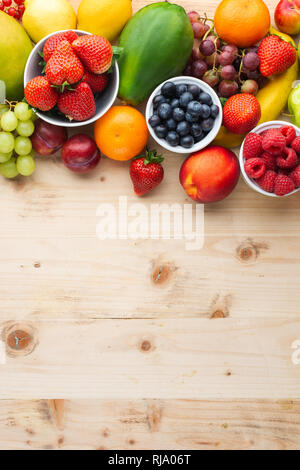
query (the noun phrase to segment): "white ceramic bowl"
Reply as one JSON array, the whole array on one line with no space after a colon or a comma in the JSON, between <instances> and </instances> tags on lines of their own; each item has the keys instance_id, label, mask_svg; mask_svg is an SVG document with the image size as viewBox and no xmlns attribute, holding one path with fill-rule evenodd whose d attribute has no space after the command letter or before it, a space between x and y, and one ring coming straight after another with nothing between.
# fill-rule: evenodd
<instances>
[{"instance_id":1,"label":"white ceramic bowl","mask_svg":"<svg viewBox=\"0 0 300 470\"><path fill-rule=\"evenodd\" d=\"M250 178L246 173L244 167L244 163L245 161L243 155L244 144L245 140L244 140L241 146L240 151L239 158L241 170L244 179L247 184L254 190L266 196L278 198L291 196L300 190L300 188L296 189L292 192L284 196L277 196L276 194L267 192L258 186L254 179ZM296 126L288 122L284 121L269 121L271 122L264 123L256 127L251 132L260 134L265 131L270 129L279 128L283 126L291 126L295 128L298 137L300 134L300 129Z\"/></svg>"},{"instance_id":2,"label":"white ceramic bowl","mask_svg":"<svg viewBox=\"0 0 300 470\"><path fill-rule=\"evenodd\" d=\"M96 114L90 119L82 122L70 121L62 116L39 111L36 113L40 118L49 123L54 125L71 128L74 127L78 127L93 123L106 113L113 104L117 96L119 87L119 70L116 62L108 85L101 95L96 96ZM24 87L34 77L41 75L41 66L39 65L41 58L38 52L42 52L46 41L52 36L65 31L58 31L47 36L37 43L29 57L25 68L24 77ZM90 33L79 30L74 30L79 36L91 34Z\"/></svg>"},{"instance_id":3,"label":"white ceramic bowl","mask_svg":"<svg viewBox=\"0 0 300 470\"><path fill-rule=\"evenodd\" d=\"M187 76L181 76L179 77L175 77L165 81L157 87L149 98L146 109L146 118L149 131L154 140L161 146L171 152L185 154L193 153L202 149L209 145L216 137L221 127L223 118L222 105L216 93L211 87L201 80ZM161 139L156 136L154 129L150 126L148 121L153 114L153 100L155 96L159 94L163 85L169 81L175 83L176 85L181 84L195 85L199 86L202 90L210 95L214 104L220 108L220 112L215 121L215 124L213 128L205 138L189 149L184 148L181 146L170 146L165 139Z\"/></svg>"}]
</instances>

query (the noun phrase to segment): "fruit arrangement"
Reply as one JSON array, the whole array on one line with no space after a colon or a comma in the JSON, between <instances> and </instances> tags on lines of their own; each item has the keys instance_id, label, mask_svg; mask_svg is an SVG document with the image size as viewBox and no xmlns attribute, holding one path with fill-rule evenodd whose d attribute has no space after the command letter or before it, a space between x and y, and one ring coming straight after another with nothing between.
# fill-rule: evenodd
<instances>
[{"instance_id":1,"label":"fruit arrangement","mask_svg":"<svg viewBox=\"0 0 300 470\"><path fill-rule=\"evenodd\" d=\"M10 179L15 177L20 174L24 176L29 176L35 171L35 164L30 137L34 132L35 128L33 120L34 118L33 113L26 103L20 102L17 102L6 105L1 105L0 114L1 114L0 127L0 174L6 178Z\"/></svg>"},{"instance_id":2,"label":"fruit arrangement","mask_svg":"<svg viewBox=\"0 0 300 470\"><path fill-rule=\"evenodd\" d=\"M94 35L84 35L80 37L72 30L56 34L50 37L45 43L42 54L43 61L42 63L45 74L33 78L25 86L25 97L27 101L33 108L45 112L51 111L55 115L60 114L70 121L82 122L88 120L96 114L96 101L98 94L104 91L109 81L109 70L112 66L113 56L113 48L106 38Z\"/></svg>"},{"instance_id":3,"label":"fruit arrangement","mask_svg":"<svg viewBox=\"0 0 300 470\"><path fill-rule=\"evenodd\" d=\"M250 179L254 181L260 188L269 193L273 193L277 196L286 196L300 186L300 137L297 135L294 127L287 125L280 128L272 128L261 133L249 133L245 140L243 149L244 167L246 173Z\"/></svg>"},{"instance_id":4,"label":"fruit arrangement","mask_svg":"<svg viewBox=\"0 0 300 470\"><path fill-rule=\"evenodd\" d=\"M198 85L180 84L176 85L173 81L168 81L162 86L160 94L155 96L152 103L153 107L153 114L148 121L150 125L159 139L165 139L171 147L175 147L179 145L184 148L189 149L202 140L210 133L214 126L216 117L221 113L220 107L214 103L211 95L203 91Z\"/></svg>"},{"instance_id":5,"label":"fruit arrangement","mask_svg":"<svg viewBox=\"0 0 300 470\"><path fill-rule=\"evenodd\" d=\"M0 158L0 172L9 178L34 172L34 152L44 157L60 152L63 164L72 172L83 174L96 169L103 155L113 160L131 162L129 171L136 195L143 196L158 186L164 179L163 158L156 150L148 150L149 129L163 147L165 143L179 152L188 151L205 139L212 144L187 158L180 171L180 181L187 194L196 202L207 203L221 201L233 191L238 181L240 171L237 158L229 148L240 145L245 138L243 169L258 186L278 196L289 194L299 188L300 146L293 127L287 126L260 134L250 132L260 123L275 120L289 101L290 116L294 123L300 124L300 87L291 88L298 75L298 54L293 40L284 33L297 34L300 29L299 0L281 0L275 11L275 19L279 32L271 27L270 13L263 0L221 0L212 19L195 11L187 13L181 6L167 2L150 3L132 16L131 0L82 0L78 10L78 28L92 34L82 34L76 30L77 17L68 0L26 0L0 0L0 28L14 41L6 47L5 35L0 41L0 79L6 83L6 97L12 102L1 105ZM63 126L71 121L82 123L94 119L104 92L111 83L114 55L118 55L120 78L118 94L122 105L114 105L94 123L94 139L82 132L69 136ZM23 91L21 84L26 61L32 49L29 37L36 43L48 35L40 52L41 68L38 76L31 76ZM143 114L133 107L147 99L162 84L150 104L151 114L147 122ZM119 49L114 49L110 42L120 34ZM186 82L177 83L173 78L185 74ZM213 143L222 116L223 124ZM42 117L34 122L34 110ZM26 102L11 101L22 99L24 93ZM17 22L22 19L24 29Z\"/></svg>"}]
</instances>

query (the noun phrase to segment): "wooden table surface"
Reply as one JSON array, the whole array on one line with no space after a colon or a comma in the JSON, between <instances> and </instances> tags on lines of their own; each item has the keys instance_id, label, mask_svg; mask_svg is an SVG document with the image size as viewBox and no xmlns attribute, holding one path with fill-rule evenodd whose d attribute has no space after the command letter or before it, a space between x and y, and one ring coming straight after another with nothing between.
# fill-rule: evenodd
<instances>
[{"instance_id":1,"label":"wooden table surface","mask_svg":"<svg viewBox=\"0 0 300 470\"><path fill-rule=\"evenodd\" d=\"M300 348L300 269L300 194L281 200L263 197L252 191L241 181L232 195L223 202L205 207L205 244L201 251L187 251L181 240L137 240L101 241L96 237L97 207L104 202L117 204L119 196L127 196L129 205L136 202L128 175L128 165L105 159L90 176L79 177L66 170L58 159L41 159L33 177L14 181L1 180L0 307L0 345L4 364L0 366L0 449L295 449L300 447L300 365L296 347ZM142 201L148 206L152 203L188 203L187 198L177 179L183 157L165 152L165 183ZM218 1L178 1L188 10L195 9L213 16ZM15 330L25 331L22 347L15 348ZM151 1L133 0L134 11ZM272 13L277 1L267 0Z\"/></svg>"}]
</instances>

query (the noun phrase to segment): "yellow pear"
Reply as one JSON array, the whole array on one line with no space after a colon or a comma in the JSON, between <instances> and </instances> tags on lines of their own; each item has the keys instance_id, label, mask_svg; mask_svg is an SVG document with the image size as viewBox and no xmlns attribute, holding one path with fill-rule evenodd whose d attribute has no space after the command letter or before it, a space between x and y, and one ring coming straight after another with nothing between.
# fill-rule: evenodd
<instances>
[{"instance_id":1,"label":"yellow pear","mask_svg":"<svg viewBox=\"0 0 300 470\"><path fill-rule=\"evenodd\" d=\"M110 41L116 39L132 15L132 5L131 0L82 0L79 6L78 13L78 29L82 30L105 37Z\"/></svg>"},{"instance_id":2,"label":"yellow pear","mask_svg":"<svg viewBox=\"0 0 300 470\"><path fill-rule=\"evenodd\" d=\"M68 29L76 29L76 25L77 21L75 12L71 4L66 0L26 0L25 5L26 9L22 20L23 26L33 41L36 43L49 34L58 31Z\"/></svg>"}]
</instances>

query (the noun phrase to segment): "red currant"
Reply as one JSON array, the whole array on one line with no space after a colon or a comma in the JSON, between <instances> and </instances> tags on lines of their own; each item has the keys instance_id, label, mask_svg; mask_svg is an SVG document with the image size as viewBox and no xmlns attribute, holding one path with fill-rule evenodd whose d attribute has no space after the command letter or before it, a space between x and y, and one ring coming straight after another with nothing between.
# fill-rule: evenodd
<instances>
[{"instance_id":1,"label":"red currant","mask_svg":"<svg viewBox=\"0 0 300 470\"><path fill-rule=\"evenodd\" d=\"M25 6L26 5L23 4L19 5L18 10L18 11L20 15L20 17L22 17L25 11Z\"/></svg>"},{"instance_id":2,"label":"red currant","mask_svg":"<svg viewBox=\"0 0 300 470\"><path fill-rule=\"evenodd\" d=\"M15 4L20 5L24 4L24 0L14 0Z\"/></svg>"},{"instance_id":3,"label":"red currant","mask_svg":"<svg viewBox=\"0 0 300 470\"><path fill-rule=\"evenodd\" d=\"M10 7L7 12L9 16L14 17L15 17L15 16L17 12L17 11L14 7Z\"/></svg>"},{"instance_id":4,"label":"red currant","mask_svg":"<svg viewBox=\"0 0 300 470\"><path fill-rule=\"evenodd\" d=\"M0 4L0 11L3 11L4 10L4 6L1 2Z\"/></svg>"},{"instance_id":5,"label":"red currant","mask_svg":"<svg viewBox=\"0 0 300 470\"><path fill-rule=\"evenodd\" d=\"M6 7L10 7L12 3L12 0L2 0L3 5Z\"/></svg>"}]
</instances>

